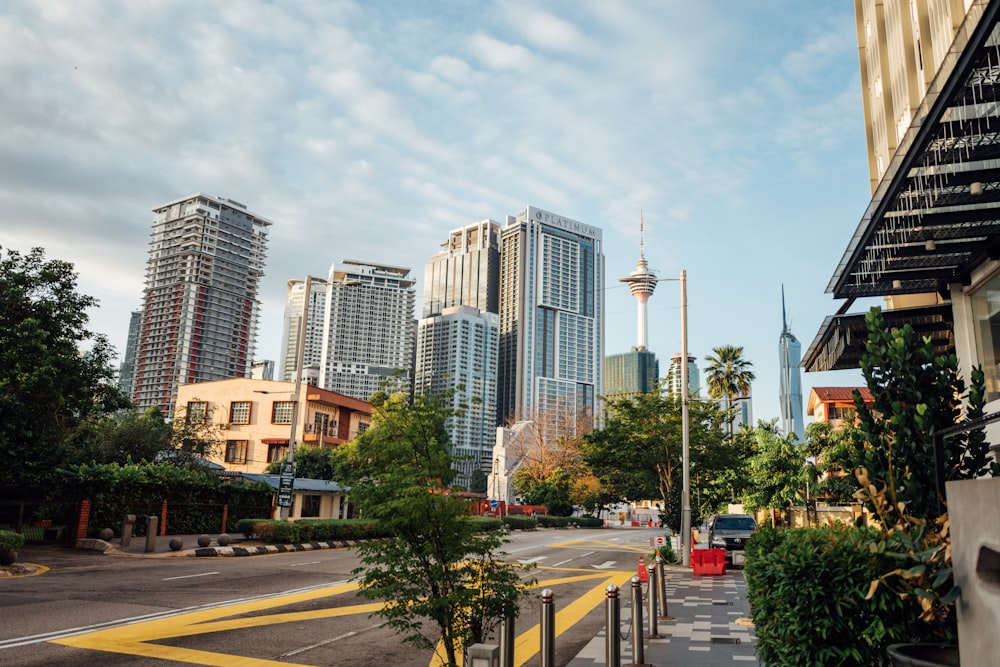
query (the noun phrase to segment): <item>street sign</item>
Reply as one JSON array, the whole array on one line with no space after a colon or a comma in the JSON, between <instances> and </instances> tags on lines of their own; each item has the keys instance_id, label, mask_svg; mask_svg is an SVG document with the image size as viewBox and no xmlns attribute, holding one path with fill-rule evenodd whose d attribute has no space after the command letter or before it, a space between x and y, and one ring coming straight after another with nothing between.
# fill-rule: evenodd
<instances>
[{"instance_id":1,"label":"street sign","mask_svg":"<svg viewBox=\"0 0 1000 667\"><path fill-rule=\"evenodd\" d=\"M281 464L279 476L279 485L277 497L277 505L280 507L287 507L291 506L292 502L294 482L294 463L286 461Z\"/></svg>"},{"instance_id":2,"label":"street sign","mask_svg":"<svg viewBox=\"0 0 1000 667\"><path fill-rule=\"evenodd\" d=\"M656 547L661 547L666 545L666 537L662 535L658 535L660 536L655 536L650 538L650 542L651 546Z\"/></svg>"},{"instance_id":3,"label":"street sign","mask_svg":"<svg viewBox=\"0 0 1000 667\"><path fill-rule=\"evenodd\" d=\"M490 502L490 506L492 510L496 510L499 504L497 499L491 499Z\"/></svg>"}]
</instances>

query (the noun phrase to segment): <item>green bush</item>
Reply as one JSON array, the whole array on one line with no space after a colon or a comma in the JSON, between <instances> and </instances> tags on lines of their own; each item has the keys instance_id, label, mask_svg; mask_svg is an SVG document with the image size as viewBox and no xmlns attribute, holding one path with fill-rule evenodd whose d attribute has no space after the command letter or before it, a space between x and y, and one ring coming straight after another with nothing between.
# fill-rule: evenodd
<instances>
[{"instance_id":1,"label":"green bush","mask_svg":"<svg viewBox=\"0 0 1000 667\"><path fill-rule=\"evenodd\" d=\"M535 517L523 515L507 515L503 520L505 525L512 530L516 529L527 530L535 529L537 527L538 523Z\"/></svg>"},{"instance_id":2,"label":"green bush","mask_svg":"<svg viewBox=\"0 0 1000 667\"><path fill-rule=\"evenodd\" d=\"M14 531L0 530L0 550L7 550L13 552L19 551L24 546L24 536L20 533Z\"/></svg>"},{"instance_id":3,"label":"green bush","mask_svg":"<svg viewBox=\"0 0 1000 667\"><path fill-rule=\"evenodd\" d=\"M266 519L244 519L239 522L237 530L249 539L255 539L266 543L291 544L314 542L369 539L383 536L374 522L360 519L328 520L301 520L294 522Z\"/></svg>"},{"instance_id":4,"label":"green bush","mask_svg":"<svg viewBox=\"0 0 1000 667\"><path fill-rule=\"evenodd\" d=\"M465 520L466 521L474 526L477 532L490 532L502 529L503 527L503 522L498 518L494 517L469 515Z\"/></svg>"},{"instance_id":5,"label":"green bush","mask_svg":"<svg viewBox=\"0 0 1000 667\"><path fill-rule=\"evenodd\" d=\"M757 654L763 664L807 666L884 665L883 644L885 637L883 619L866 596L870 582L885 570L884 558L868 548L875 538L875 530L836 525L827 527L792 529L761 528L747 543L745 572L747 592L757 639Z\"/></svg>"},{"instance_id":6,"label":"green bush","mask_svg":"<svg viewBox=\"0 0 1000 667\"><path fill-rule=\"evenodd\" d=\"M667 540L665 544L659 548L659 555L664 563L677 563L679 560L673 549L671 540L667 535Z\"/></svg>"},{"instance_id":7,"label":"green bush","mask_svg":"<svg viewBox=\"0 0 1000 667\"><path fill-rule=\"evenodd\" d=\"M604 527L604 521L598 517L588 516L579 516L577 517L573 517L574 521L581 527L589 528Z\"/></svg>"}]
</instances>

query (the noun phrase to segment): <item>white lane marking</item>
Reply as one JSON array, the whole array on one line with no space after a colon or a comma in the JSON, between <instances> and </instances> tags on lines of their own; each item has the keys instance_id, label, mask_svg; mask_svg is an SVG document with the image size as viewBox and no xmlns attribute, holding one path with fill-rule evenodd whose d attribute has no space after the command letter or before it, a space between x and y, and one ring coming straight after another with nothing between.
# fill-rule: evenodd
<instances>
[{"instance_id":1,"label":"white lane marking","mask_svg":"<svg viewBox=\"0 0 1000 667\"><path fill-rule=\"evenodd\" d=\"M302 565L306 565L313 564L321 563L323 561L309 561L311 562L298 563L294 564L290 564L289 567L297 567Z\"/></svg>"},{"instance_id":2,"label":"white lane marking","mask_svg":"<svg viewBox=\"0 0 1000 667\"><path fill-rule=\"evenodd\" d=\"M524 564L535 563L546 559L548 556L537 556L532 558L523 560L519 559L518 561L520 564Z\"/></svg>"},{"instance_id":3,"label":"white lane marking","mask_svg":"<svg viewBox=\"0 0 1000 667\"><path fill-rule=\"evenodd\" d=\"M279 658L286 658L312 649L317 648L341 639L347 638L372 629L380 627L381 624L376 624L366 627L359 631L351 631L315 644L303 647L280 655Z\"/></svg>"},{"instance_id":4,"label":"white lane marking","mask_svg":"<svg viewBox=\"0 0 1000 667\"><path fill-rule=\"evenodd\" d=\"M608 569L614 565L617 561L606 561L599 565L592 565L593 568L598 569Z\"/></svg>"},{"instance_id":5,"label":"white lane marking","mask_svg":"<svg viewBox=\"0 0 1000 667\"><path fill-rule=\"evenodd\" d=\"M162 578L163 581L177 580L181 579L201 577L203 576L218 575L220 572L206 572L206 573L178 576L174 577Z\"/></svg>"}]
</instances>

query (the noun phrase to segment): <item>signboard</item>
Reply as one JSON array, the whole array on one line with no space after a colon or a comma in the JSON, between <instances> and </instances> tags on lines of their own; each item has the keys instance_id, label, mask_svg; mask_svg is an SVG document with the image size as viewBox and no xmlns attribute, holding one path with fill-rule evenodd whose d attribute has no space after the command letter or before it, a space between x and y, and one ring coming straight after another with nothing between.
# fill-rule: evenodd
<instances>
[{"instance_id":1,"label":"signboard","mask_svg":"<svg viewBox=\"0 0 1000 667\"><path fill-rule=\"evenodd\" d=\"M490 499L490 505L491 509L495 511L497 508L499 504L498 500L494 499Z\"/></svg>"},{"instance_id":2,"label":"signboard","mask_svg":"<svg viewBox=\"0 0 1000 667\"><path fill-rule=\"evenodd\" d=\"M659 536L655 536L650 538L650 545L653 547L661 547L666 545L666 537L661 535Z\"/></svg>"},{"instance_id":3,"label":"signboard","mask_svg":"<svg viewBox=\"0 0 1000 667\"><path fill-rule=\"evenodd\" d=\"M293 493L294 481L294 463L286 461L281 464L279 479L279 485L277 497L277 505L280 507L287 507L291 506Z\"/></svg>"}]
</instances>

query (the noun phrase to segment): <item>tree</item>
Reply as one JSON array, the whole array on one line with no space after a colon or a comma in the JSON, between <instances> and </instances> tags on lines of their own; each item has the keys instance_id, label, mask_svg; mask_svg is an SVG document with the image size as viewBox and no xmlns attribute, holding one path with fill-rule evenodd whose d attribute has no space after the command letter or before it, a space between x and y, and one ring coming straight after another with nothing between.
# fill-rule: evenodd
<instances>
[{"instance_id":1,"label":"tree","mask_svg":"<svg viewBox=\"0 0 1000 667\"><path fill-rule=\"evenodd\" d=\"M469 491L476 493L486 493L488 486L488 478L485 472L480 469L475 469L470 476L470 482Z\"/></svg>"},{"instance_id":2,"label":"tree","mask_svg":"<svg viewBox=\"0 0 1000 667\"><path fill-rule=\"evenodd\" d=\"M795 434L784 436L778 431L776 420L768 423L761 422L754 430L755 442L755 452L748 461L749 487L743 495L743 502L747 509L752 511L761 509L778 508L804 498L802 491L809 483L808 476L814 474L813 466L806 466L805 451L794 443Z\"/></svg>"},{"instance_id":3,"label":"tree","mask_svg":"<svg viewBox=\"0 0 1000 667\"><path fill-rule=\"evenodd\" d=\"M403 641L432 650L440 640L448 665L457 665L457 655L462 645L482 641L486 630L508 614L516 614L531 582L521 583L518 568L501 560L500 550L506 539L496 532L479 533L469 519L465 500L447 492L453 472L445 424L452 411L444 407L443 397L422 396L410 405L402 395L374 395L372 426L339 455L338 467L351 489L351 497L364 517L376 520L389 539L365 542L359 548L360 595L386 602L378 612L388 626L405 635ZM426 621L432 622L438 639L432 641L423 627Z\"/></svg>"},{"instance_id":4,"label":"tree","mask_svg":"<svg viewBox=\"0 0 1000 667\"><path fill-rule=\"evenodd\" d=\"M114 382L115 372L111 363L115 354L106 337L89 331L87 309L96 306L96 299L76 292L77 275L70 263L46 259L42 248L34 248L28 255L0 248L0 491L22 495L44 495L57 465L72 461L74 442L80 434L80 426L89 419L127 407L128 403Z\"/></svg>"},{"instance_id":5,"label":"tree","mask_svg":"<svg viewBox=\"0 0 1000 667\"><path fill-rule=\"evenodd\" d=\"M90 433L83 441L75 458L79 461L89 461L100 464L115 463L123 465L132 462L154 462L164 452L172 449L171 438L172 430L158 407L154 406L141 413L134 409L120 411L110 415L103 416L89 423Z\"/></svg>"},{"instance_id":6,"label":"tree","mask_svg":"<svg viewBox=\"0 0 1000 667\"><path fill-rule=\"evenodd\" d=\"M175 412L174 418L171 424L171 443L172 449L178 460L198 458L203 459L211 458L220 454L225 442L220 425L213 423L211 407L206 412L192 413L184 406L180 406Z\"/></svg>"},{"instance_id":7,"label":"tree","mask_svg":"<svg viewBox=\"0 0 1000 667\"><path fill-rule=\"evenodd\" d=\"M889 489L891 505L904 501L909 515L933 521L945 510L938 493L934 446L935 432L959 424L962 418L962 397L966 400L965 420L982 417L984 401L983 372L977 368L971 371L972 386L968 393L959 372L955 354L937 355L930 338L919 336L909 324L891 330L885 326L880 309L873 308L865 315L868 338L861 360L862 371L875 402L870 409L857 391L853 394L860 424L852 432L856 466L866 468L870 481ZM985 475L990 470L989 447L982 428L969 433L953 435L943 443L945 480L971 479Z\"/></svg>"},{"instance_id":8,"label":"tree","mask_svg":"<svg viewBox=\"0 0 1000 667\"><path fill-rule=\"evenodd\" d=\"M752 382L755 378L755 374L750 370L752 364L743 358L743 346L724 345L713 349L714 355L707 356L706 381L709 397L717 399L723 399L725 408L728 412L733 406L734 399L750 396ZM735 418L735 414L729 414L729 437L734 435L733 423Z\"/></svg>"},{"instance_id":9,"label":"tree","mask_svg":"<svg viewBox=\"0 0 1000 667\"><path fill-rule=\"evenodd\" d=\"M608 401L608 416L603 427L592 432L585 437L581 451L584 460L610 495L617 499L662 499L666 524L676 528L680 525L682 474L682 407L679 399L657 391ZM721 429L723 414L714 403L693 401L689 406L689 452L692 489L719 476L722 471L740 467L731 449L722 447L723 433Z\"/></svg>"},{"instance_id":10,"label":"tree","mask_svg":"<svg viewBox=\"0 0 1000 667\"><path fill-rule=\"evenodd\" d=\"M295 478L322 480L331 480L335 479L334 449L328 449L321 447L297 446L294 453L295 473ZM265 470L269 474L279 474L284 458L270 463Z\"/></svg>"}]
</instances>

